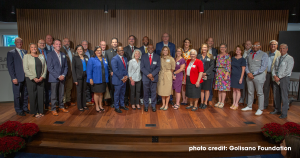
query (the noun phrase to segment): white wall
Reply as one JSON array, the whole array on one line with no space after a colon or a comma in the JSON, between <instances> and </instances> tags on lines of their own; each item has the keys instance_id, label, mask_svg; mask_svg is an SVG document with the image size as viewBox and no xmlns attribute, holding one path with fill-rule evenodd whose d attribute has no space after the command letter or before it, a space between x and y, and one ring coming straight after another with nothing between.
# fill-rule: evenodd
<instances>
[{"instance_id":1,"label":"white wall","mask_svg":"<svg viewBox=\"0 0 300 158\"><path fill-rule=\"evenodd\" d=\"M0 47L0 74L1 78L0 87L0 102L14 101L13 100L12 84L11 79L9 73L7 69L6 60L7 52L12 49L14 49L11 47Z\"/></svg>"}]
</instances>

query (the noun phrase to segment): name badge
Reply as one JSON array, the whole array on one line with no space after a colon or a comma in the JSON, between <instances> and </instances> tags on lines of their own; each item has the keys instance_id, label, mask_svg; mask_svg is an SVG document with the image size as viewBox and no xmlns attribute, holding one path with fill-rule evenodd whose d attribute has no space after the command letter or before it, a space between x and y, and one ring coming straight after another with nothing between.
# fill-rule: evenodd
<instances>
[{"instance_id":1,"label":"name badge","mask_svg":"<svg viewBox=\"0 0 300 158\"><path fill-rule=\"evenodd\" d=\"M197 65L192 65L192 68L195 68L196 66Z\"/></svg>"},{"instance_id":2,"label":"name badge","mask_svg":"<svg viewBox=\"0 0 300 158\"><path fill-rule=\"evenodd\" d=\"M216 58L214 55L214 60Z\"/></svg>"},{"instance_id":3,"label":"name badge","mask_svg":"<svg viewBox=\"0 0 300 158\"><path fill-rule=\"evenodd\" d=\"M63 55L63 58L65 58L65 55Z\"/></svg>"},{"instance_id":4,"label":"name badge","mask_svg":"<svg viewBox=\"0 0 300 158\"><path fill-rule=\"evenodd\" d=\"M207 57L207 61L210 61L209 57L208 59Z\"/></svg>"},{"instance_id":5,"label":"name badge","mask_svg":"<svg viewBox=\"0 0 300 158\"><path fill-rule=\"evenodd\" d=\"M287 63L283 62L282 61L282 65L285 65Z\"/></svg>"},{"instance_id":6,"label":"name badge","mask_svg":"<svg viewBox=\"0 0 300 158\"><path fill-rule=\"evenodd\" d=\"M254 60L257 61L261 61L259 60Z\"/></svg>"},{"instance_id":7,"label":"name badge","mask_svg":"<svg viewBox=\"0 0 300 158\"><path fill-rule=\"evenodd\" d=\"M170 59L167 59L166 62L170 62Z\"/></svg>"},{"instance_id":8,"label":"name badge","mask_svg":"<svg viewBox=\"0 0 300 158\"><path fill-rule=\"evenodd\" d=\"M40 59L44 59L44 57L42 56L40 56Z\"/></svg>"},{"instance_id":9,"label":"name badge","mask_svg":"<svg viewBox=\"0 0 300 158\"><path fill-rule=\"evenodd\" d=\"M153 61L153 64L156 65L158 63L155 61Z\"/></svg>"},{"instance_id":10,"label":"name badge","mask_svg":"<svg viewBox=\"0 0 300 158\"><path fill-rule=\"evenodd\" d=\"M87 57L86 60L87 61L88 61Z\"/></svg>"},{"instance_id":11,"label":"name badge","mask_svg":"<svg viewBox=\"0 0 300 158\"><path fill-rule=\"evenodd\" d=\"M105 61L105 64L107 64L107 61Z\"/></svg>"},{"instance_id":12,"label":"name badge","mask_svg":"<svg viewBox=\"0 0 300 158\"><path fill-rule=\"evenodd\" d=\"M177 62L177 66L178 65L181 63Z\"/></svg>"}]
</instances>

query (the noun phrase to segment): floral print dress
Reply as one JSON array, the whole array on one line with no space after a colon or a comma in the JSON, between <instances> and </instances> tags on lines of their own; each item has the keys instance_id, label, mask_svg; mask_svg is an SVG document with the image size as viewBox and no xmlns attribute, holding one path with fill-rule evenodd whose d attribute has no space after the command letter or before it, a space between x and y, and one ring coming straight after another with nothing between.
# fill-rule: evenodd
<instances>
[{"instance_id":1,"label":"floral print dress","mask_svg":"<svg viewBox=\"0 0 300 158\"><path fill-rule=\"evenodd\" d=\"M231 58L229 54L227 54L221 57L220 54L217 57L216 66L215 81L214 88L215 90L224 91L230 91L230 87L231 82L230 78L231 64ZM228 71L227 79L226 81L224 80L226 71L227 73Z\"/></svg>"},{"instance_id":2,"label":"floral print dress","mask_svg":"<svg viewBox=\"0 0 300 158\"><path fill-rule=\"evenodd\" d=\"M189 49L189 50L183 53L183 57L187 63L187 60L191 59L190 54L190 50L192 49ZM186 84L186 79L184 74L183 77L182 84Z\"/></svg>"}]
</instances>

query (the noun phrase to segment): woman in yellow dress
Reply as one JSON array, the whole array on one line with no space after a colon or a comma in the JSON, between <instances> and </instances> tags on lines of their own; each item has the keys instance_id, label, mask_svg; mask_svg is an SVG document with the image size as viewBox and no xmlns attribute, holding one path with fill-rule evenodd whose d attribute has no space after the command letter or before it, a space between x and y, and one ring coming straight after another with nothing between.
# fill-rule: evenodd
<instances>
[{"instance_id":1,"label":"woman in yellow dress","mask_svg":"<svg viewBox=\"0 0 300 158\"><path fill-rule=\"evenodd\" d=\"M191 48L192 50L191 40L189 38L185 38L187 39L184 39L182 48L183 48L184 51L183 56L186 62L187 62L187 60L191 59L190 54ZM184 74L182 82L182 100L181 105L187 105L188 96L187 98L186 95L186 79Z\"/></svg>"},{"instance_id":2,"label":"woman in yellow dress","mask_svg":"<svg viewBox=\"0 0 300 158\"><path fill-rule=\"evenodd\" d=\"M170 96L172 93L172 88L173 78L175 78L173 72L175 69L175 62L174 58L170 55L170 51L169 47L165 46L162 48L161 55L161 68L159 73L159 77L157 87L158 95L162 97L162 107L159 109L163 110L167 110L170 97Z\"/></svg>"}]
</instances>

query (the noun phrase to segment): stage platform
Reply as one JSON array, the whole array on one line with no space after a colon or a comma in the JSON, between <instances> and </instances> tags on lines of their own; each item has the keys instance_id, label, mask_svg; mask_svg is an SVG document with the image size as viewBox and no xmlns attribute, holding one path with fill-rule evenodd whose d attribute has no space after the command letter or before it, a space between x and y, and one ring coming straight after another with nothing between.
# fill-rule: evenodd
<instances>
[{"instance_id":1,"label":"stage platform","mask_svg":"<svg viewBox=\"0 0 300 158\"><path fill-rule=\"evenodd\" d=\"M58 113L60 116L54 116L48 111L43 118L36 118L28 114L24 117L16 115L13 107L13 103L0 103L0 123L9 120L19 121L23 123L28 122L33 122L39 125L40 129L40 133L36 136L34 141L27 145L26 152L45 154L94 157L200 157L225 157L259 155L280 153L280 151L259 151L258 146L271 147L275 144L269 144L261 133L261 128L265 123L274 122L282 124L289 121L293 122L300 123L300 103L294 102L290 107L287 119L279 119L279 115L272 115L268 113L274 110L271 105L261 116L255 116L254 114L257 109L257 105L253 105L253 111L241 112L242 105L238 110L231 110L229 104L225 105L222 109L210 106L206 109L194 112L186 109L182 105L179 110L175 110L170 106L167 111L159 110L160 105L157 105L157 112L138 110L133 110L129 107L128 111L123 110L122 114L116 113L110 106L105 106L105 112L97 113L94 106L89 106L90 109L83 112L77 110L77 106L71 106L68 113ZM240 147L256 147L256 151L231 151L229 146ZM209 147L223 147L224 151L208 151ZM189 147L203 147L201 151L193 151L189 152Z\"/></svg>"}]
</instances>

